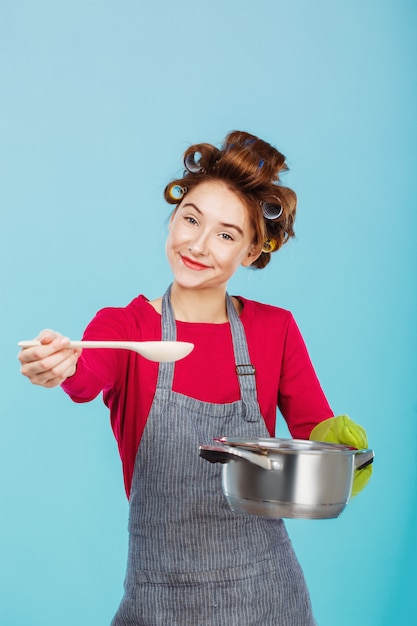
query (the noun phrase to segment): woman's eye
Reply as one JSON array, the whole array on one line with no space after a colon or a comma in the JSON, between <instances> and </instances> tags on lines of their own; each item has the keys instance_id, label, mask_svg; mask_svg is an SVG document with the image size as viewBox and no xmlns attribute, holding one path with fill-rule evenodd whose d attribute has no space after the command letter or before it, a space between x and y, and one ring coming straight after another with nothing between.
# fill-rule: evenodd
<instances>
[{"instance_id":1,"label":"woman's eye","mask_svg":"<svg viewBox=\"0 0 417 626\"><path fill-rule=\"evenodd\" d=\"M185 219L187 222L193 225L197 225L198 223L196 219L194 217L190 216L186 216Z\"/></svg>"},{"instance_id":2,"label":"woman's eye","mask_svg":"<svg viewBox=\"0 0 417 626\"><path fill-rule=\"evenodd\" d=\"M230 234L226 233L221 233L221 238L227 241L233 241L233 237Z\"/></svg>"}]
</instances>

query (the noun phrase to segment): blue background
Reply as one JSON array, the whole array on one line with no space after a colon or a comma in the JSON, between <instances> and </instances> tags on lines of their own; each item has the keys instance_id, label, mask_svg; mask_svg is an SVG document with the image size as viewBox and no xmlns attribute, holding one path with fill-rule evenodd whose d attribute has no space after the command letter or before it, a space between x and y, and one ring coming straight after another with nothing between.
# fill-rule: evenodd
<instances>
[{"instance_id":1,"label":"blue background","mask_svg":"<svg viewBox=\"0 0 417 626\"><path fill-rule=\"evenodd\" d=\"M319 626L414 624L410 612L415 605L416 555L416 267L416 84L417 6L413 0L315 0L260 0L247 4L233 0L134 1L78 0L0 0L0 90L1 322L3 337L1 368L1 410L0 623L5 626L100 626L109 623L121 597L127 546L127 509L120 464L106 409L99 399L87 405L74 405L60 389L47 390L31 386L19 373L16 343L49 326L77 339L99 307L126 304L141 292L152 298L161 295L171 278L163 250L169 208L161 198L165 183L182 171L181 154L191 142L219 143L230 129L244 129L263 137L286 154L291 169L284 181L298 192L297 238L276 255L267 270L238 272L229 291L291 309L302 330L317 371L335 413L345 412L365 426L376 455L373 481L336 521L291 520L287 525L307 578ZM287 434L280 423L277 435Z\"/></svg>"}]
</instances>

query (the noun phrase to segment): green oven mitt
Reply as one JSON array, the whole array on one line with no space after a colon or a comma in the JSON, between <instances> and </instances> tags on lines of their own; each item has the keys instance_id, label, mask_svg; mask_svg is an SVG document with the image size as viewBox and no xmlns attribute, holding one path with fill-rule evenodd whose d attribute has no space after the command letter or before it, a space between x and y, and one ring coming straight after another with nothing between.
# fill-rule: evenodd
<instances>
[{"instance_id":1,"label":"green oven mitt","mask_svg":"<svg viewBox=\"0 0 417 626\"><path fill-rule=\"evenodd\" d=\"M364 428L354 422L346 415L341 415L325 420L314 427L310 434L309 440L346 445L359 449L367 448L368 444L366 432ZM363 469L355 470L352 491L352 497L356 496L367 484L371 476L373 468L371 463Z\"/></svg>"}]
</instances>

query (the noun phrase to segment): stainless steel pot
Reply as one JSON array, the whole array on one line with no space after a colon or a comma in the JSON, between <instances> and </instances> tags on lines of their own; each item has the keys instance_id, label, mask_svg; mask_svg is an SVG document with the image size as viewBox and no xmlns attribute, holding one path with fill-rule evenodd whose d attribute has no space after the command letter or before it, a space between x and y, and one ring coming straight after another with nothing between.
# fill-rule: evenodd
<instances>
[{"instance_id":1,"label":"stainless steel pot","mask_svg":"<svg viewBox=\"0 0 417 626\"><path fill-rule=\"evenodd\" d=\"M351 495L354 470L363 468L374 460L374 452L368 449L358 450L346 446L303 440L264 438L245 439L226 437L216 440L219 445L200 445L200 456L208 461L223 463L221 484L223 492L230 506L234 511L275 518L294 518L325 519L338 517L347 505Z\"/></svg>"}]
</instances>

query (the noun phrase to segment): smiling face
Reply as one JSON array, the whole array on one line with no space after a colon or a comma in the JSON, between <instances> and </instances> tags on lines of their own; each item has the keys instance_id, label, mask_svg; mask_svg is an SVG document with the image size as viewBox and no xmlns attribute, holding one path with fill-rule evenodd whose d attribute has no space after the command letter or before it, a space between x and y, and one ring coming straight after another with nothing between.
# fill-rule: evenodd
<instances>
[{"instance_id":1,"label":"smiling face","mask_svg":"<svg viewBox=\"0 0 417 626\"><path fill-rule=\"evenodd\" d=\"M260 254L259 248L253 245L253 230L250 225L246 207L237 195L221 182L215 181L208 181L200 184L188 192L172 216L166 246L167 257L173 272L176 284L185 288L210 289L225 289L228 281L240 265L249 266Z\"/></svg>"}]
</instances>

